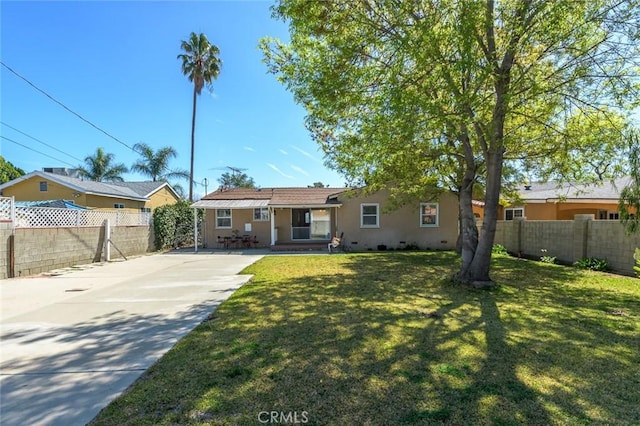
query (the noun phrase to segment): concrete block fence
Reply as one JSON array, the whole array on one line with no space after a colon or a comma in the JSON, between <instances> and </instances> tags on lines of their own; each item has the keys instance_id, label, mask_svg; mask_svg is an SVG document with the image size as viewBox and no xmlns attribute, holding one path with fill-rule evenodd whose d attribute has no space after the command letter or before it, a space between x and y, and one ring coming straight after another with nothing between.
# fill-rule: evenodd
<instances>
[{"instance_id":1,"label":"concrete block fence","mask_svg":"<svg viewBox=\"0 0 640 426\"><path fill-rule=\"evenodd\" d=\"M12 272L15 277L25 276L49 271L55 269L105 260L105 227L70 227L48 228L13 228L11 224L0 222L0 279L9 278ZM111 242L126 256L142 254L153 250L153 232L151 226L113 226L111 230ZM111 246L111 259L122 258L121 254Z\"/></svg>"},{"instance_id":2,"label":"concrete block fence","mask_svg":"<svg viewBox=\"0 0 640 426\"><path fill-rule=\"evenodd\" d=\"M594 220L594 215L576 215L574 220L562 221L529 221L525 219L519 219L511 221L498 221L496 233L495 244L502 244L511 254L538 259L541 255L555 256L559 262L571 264L582 258L591 257L606 259L614 272L629 275L635 275L633 268L635 262L633 255L636 247L640 248L640 235L626 235L622 224L616 220Z\"/></svg>"}]
</instances>

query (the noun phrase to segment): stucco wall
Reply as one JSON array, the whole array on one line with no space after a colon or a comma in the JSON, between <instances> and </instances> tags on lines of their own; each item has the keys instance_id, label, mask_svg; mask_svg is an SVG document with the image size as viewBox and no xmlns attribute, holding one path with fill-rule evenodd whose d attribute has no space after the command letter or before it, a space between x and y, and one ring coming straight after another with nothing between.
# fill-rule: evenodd
<instances>
[{"instance_id":1,"label":"stucco wall","mask_svg":"<svg viewBox=\"0 0 640 426\"><path fill-rule=\"evenodd\" d=\"M578 215L575 220L557 221L532 221L528 220L498 221L495 239L495 243L504 245L509 252L518 255L529 257L538 258L544 254L553 256L563 263L572 263L584 257L593 257L606 259L613 271L629 275L634 275L633 267L635 263L633 256L635 248L640 246L640 235L629 236L625 234L623 225L619 222L614 220L592 220L591 215L583 216ZM543 254L542 249L548 250Z\"/></svg>"},{"instance_id":2,"label":"stucco wall","mask_svg":"<svg viewBox=\"0 0 640 426\"><path fill-rule=\"evenodd\" d=\"M270 245L270 221L253 221L253 209L236 210L232 210L232 224L231 228L217 228L216 223L216 210L209 209L205 211L204 223L205 229L205 240L208 248L218 248L218 237L224 238L232 236L233 230L238 230L239 235L249 234L251 237L255 237L258 241L258 247L266 247ZM251 232L245 231L245 224L251 224Z\"/></svg>"},{"instance_id":3,"label":"stucco wall","mask_svg":"<svg viewBox=\"0 0 640 426\"><path fill-rule=\"evenodd\" d=\"M400 209L388 211L387 206L387 195L385 191L380 192L364 197L341 198L342 205L337 212L337 234L344 232L344 238L352 250L375 250L380 245L385 245L389 248L398 249L410 244L415 244L424 249L451 249L455 248L458 232L458 205L456 196L447 193L442 195L439 200L425 201L430 203L437 202L439 207L438 225L431 227L420 227L420 210L419 203L404 206ZM378 228L361 227L361 204L378 203L380 212Z\"/></svg>"},{"instance_id":4,"label":"stucco wall","mask_svg":"<svg viewBox=\"0 0 640 426\"><path fill-rule=\"evenodd\" d=\"M104 227L95 227L79 228L72 227L68 228L42 228L16 229L14 239L15 255L15 277L40 273L59 268L88 263L104 260ZM126 256L142 254L152 250L153 237L151 226L133 226L131 227L111 227L111 239L114 245ZM11 228L6 229L0 223L0 278L6 278L8 274L8 244ZM111 259L121 258L120 254L112 245L111 252Z\"/></svg>"}]
</instances>

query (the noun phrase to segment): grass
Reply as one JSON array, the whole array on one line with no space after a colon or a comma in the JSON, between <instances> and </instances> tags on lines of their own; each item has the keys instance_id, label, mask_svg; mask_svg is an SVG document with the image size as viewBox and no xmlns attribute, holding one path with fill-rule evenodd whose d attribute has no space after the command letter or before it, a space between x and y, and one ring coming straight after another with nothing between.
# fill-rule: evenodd
<instances>
[{"instance_id":1,"label":"grass","mask_svg":"<svg viewBox=\"0 0 640 426\"><path fill-rule=\"evenodd\" d=\"M94 420L93 425L171 425L180 424L255 425L271 416L260 412L277 412L278 420L292 420L294 414L309 424L348 425L434 424L453 425L619 425L640 424L640 280L496 255L492 276L501 285L492 291L470 290L448 282L458 263L455 254L444 252L397 252L320 256L269 256L244 271L256 276L160 360L129 391L111 404Z\"/></svg>"}]
</instances>

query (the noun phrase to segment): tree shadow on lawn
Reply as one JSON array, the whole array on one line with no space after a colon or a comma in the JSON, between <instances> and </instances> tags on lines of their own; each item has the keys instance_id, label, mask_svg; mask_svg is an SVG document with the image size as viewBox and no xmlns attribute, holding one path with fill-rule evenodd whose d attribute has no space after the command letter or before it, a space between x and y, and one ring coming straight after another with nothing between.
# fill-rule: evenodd
<instances>
[{"instance_id":1,"label":"tree shadow on lawn","mask_svg":"<svg viewBox=\"0 0 640 426\"><path fill-rule=\"evenodd\" d=\"M135 423L142 420L150 423L257 424L261 412L305 413L311 424L575 424L593 422L624 425L639 420L638 409L630 404L638 399L638 337L635 316L610 318L601 310L617 304L637 313L640 307L633 294L571 285L580 275L568 268L549 269L504 258L494 265L494 275L505 284L495 291L468 290L448 282L458 260L451 253L391 253L334 257L342 268L340 274L315 274L300 257L301 271L276 284L258 276L218 309L214 316L183 341L128 394L110 407ZM159 389L173 389L171 396Z\"/></svg>"},{"instance_id":2,"label":"tree shadow on lawn","mask_svg":"<svg viewBox=\"0 0 640 426\"><path fill-rule=\"evenodd\" d=\"M111 400L121 393L165 352L206 317L220 302L209 301L189 307L186 311L176 313L176 317L158 314L137 314L121 310L111 311L95 316L89 320L66 326L35 323L8 324L2 331L3 352L1 380L2 425L44 424L84 424L92 418ZM25 355L24 345L29 345L36 350Z\"/></svg>"}]
</instances>

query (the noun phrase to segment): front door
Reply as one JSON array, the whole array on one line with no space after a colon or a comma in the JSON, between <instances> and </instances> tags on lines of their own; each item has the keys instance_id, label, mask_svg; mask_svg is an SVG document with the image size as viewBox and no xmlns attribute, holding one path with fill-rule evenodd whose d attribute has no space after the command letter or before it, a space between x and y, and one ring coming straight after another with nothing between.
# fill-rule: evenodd
<instances>
[{"instance_id":1,"label":"front door","mask_svg":"<svg viewBox=\"0 0 640 426\"><path fill-rule=\"evenodd\" d=\"M310 235L311 215L310 209L292 209L292 240L306 240L310 239Z\"/></svg>"}]
</instances>

